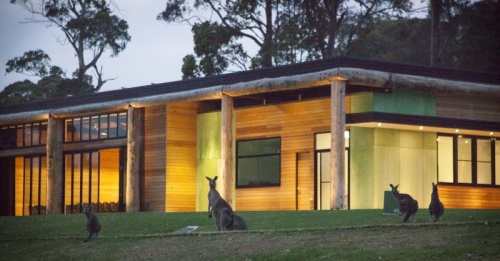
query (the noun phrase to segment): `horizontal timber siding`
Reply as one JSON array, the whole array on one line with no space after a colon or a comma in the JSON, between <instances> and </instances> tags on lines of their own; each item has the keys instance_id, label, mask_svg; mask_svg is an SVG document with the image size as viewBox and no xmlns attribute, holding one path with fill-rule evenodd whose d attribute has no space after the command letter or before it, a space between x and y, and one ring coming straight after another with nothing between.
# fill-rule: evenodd
<instances>
[{"instance_id":1,"label":"horizontal timber siding","mask_svg":"<svg viewBox=\"0 0 500 261\"><path fill-rule=\"evenodd\" d=\"M481 187L449 186L440 184L438 188L439 188L439 196L445 207L451 209L455 208L476 209L487 209L500 208L500 188L485 187Z\"/></svg>"},{"instance_id":2,"label":"horizontal timber siding","mask_svg":"<svg viewBox=\"0 0 500 261\"><path fill-rule=\"evenodd\" d=\"M196 211L196 186L197 164L197 115L198 103L193 102L187 103L173 103L167 105L167 113L166 120L167 132L166 176L166 212L181 212Z\"/></svg>"},{"instance_id":3,"label":"horizontal timber siding","mask_svg":"<svg viewBox=\"0 0 500 261\"><path fill-rule=\"evenodd\" d=\"M500 122L500 99L496 97L473 96L469 95L445 94L436 94L437 100L436 116L441 117L454 118Z\"/></svg>"},{"instance_id":4,"label":"horizontal timber siding","mask_svg":"<svg viewBox=\"0 0 500 261\"><path fill-rule=\"evenodd\" d=\"M236 130L237 140L258 139L276 137L281 137L281 183L280 187L258 188L242 188L236 190L236 199L237 209L241 211L262 210L294 210L298 204L298 209L313 209L315 204L311 204L311 198L314 198L314 134L320 132L330 132L330 99L316 100L258 107L236 110ZM297 166L299 175L298 186L298 197L296 200L296 172ZM299 164L295 163L299 158Z\"/></svg>"},{"instance_id":5,"label":"horizontal timber siding","mask_svg":"<svg viewBox=\"0 0 500 261\"><path fill-rule=\"evenodd\" d=\"M150 211L165 211L165 179L166 157L166 139L165 135L166 129L166 109L165 105L145 108L144 117L144 131L145 135L144 144L144 170L143 179L141 182L143 187L141 193L141 210Z\"/></svg>"}]
</instances>

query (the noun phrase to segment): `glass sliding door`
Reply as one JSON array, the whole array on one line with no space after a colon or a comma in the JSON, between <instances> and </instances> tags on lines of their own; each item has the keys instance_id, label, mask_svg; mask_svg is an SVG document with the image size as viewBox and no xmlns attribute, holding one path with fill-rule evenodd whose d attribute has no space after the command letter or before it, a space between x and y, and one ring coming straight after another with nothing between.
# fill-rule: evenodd
<instances>
[{"instance_id":1,"label":"glass sliding door","mask_svg":"<svg viewBox=\"0 0 500 261\"><path fill-rule=\"evenodd\" d=\"M330 210L330 163L331 159L330 157L331 137L330 133L322 133L320 134L316 134L315 150L316 160L315 158L316 163L315 167L316 171L316 209L321 210ZM349 192L349 136L347 131L345 134L345 152L344 156L345 162L344 161L345 171L344 192L346 196L345 201L346 208L349 208L349 200L348 196Z\"/></svg>"},{"instance_id":2,"label":"glass sliding door","mask_svg":"<svg viewBox=\"0 0 500 261\"><path fill-rule=\"evenodd\" d=\"M65 154L65 213L80 213L82 210L82 205L90 204L93 212L114 212L123 211L123 192L124 187L122 170L124 165L123 148L114 148L95 151L78 152Z\"/></svg>"},{"instance_id":3,"label":"glass sliding door","mask_svg":"<svg viewBox=\"0 0 500 261\"><path fill-rule=\"evenodd\" d=\"M15 157L15 214L16 216L31 215L38 215L46 213L47 181L47 175L46 156L33 156L29 157Z\"/></svg>"}]
</instances>

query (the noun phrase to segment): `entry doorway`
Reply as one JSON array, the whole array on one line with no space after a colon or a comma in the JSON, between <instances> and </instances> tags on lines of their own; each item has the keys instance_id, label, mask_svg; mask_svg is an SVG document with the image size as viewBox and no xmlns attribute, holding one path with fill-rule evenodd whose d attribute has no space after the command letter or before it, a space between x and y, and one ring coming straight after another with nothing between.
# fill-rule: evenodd
<instances>
[{"instance_id":1,"label":"entry doorway","mask_svg":"<svg viewBox=\"0 0 500 261\"><path fill-rule=\"evenodd\" d=\"M316 182L315 187L315 192L316 210L330 210L330 157L331 137L331 133L321 133L315 135L315 178ZM346 195L345 202L347 210L349 207L349 156L349 132L346 130L345 137L345 150L344 155L345 160L344 164L345 168L345 183L344 191Z\"/></svg>"}]
</instances>

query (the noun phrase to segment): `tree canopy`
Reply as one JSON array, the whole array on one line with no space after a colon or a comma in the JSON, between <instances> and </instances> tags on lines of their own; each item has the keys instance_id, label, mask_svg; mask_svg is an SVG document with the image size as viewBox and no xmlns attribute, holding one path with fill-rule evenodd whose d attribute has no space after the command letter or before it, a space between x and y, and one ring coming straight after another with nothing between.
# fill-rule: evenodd
<instances>
[{"instance_id":1,"label":"tree canopy","mask_svg":"<svg viewBox=\"0 0 500 261\"><path fill-rule=\"evenodd\" d=\"M77 70L73 73L78 90L77 93L94 92L99 91L102 86L110 79L103 78L103 68L98 65L98 61L106 51L110 51L112 57L116 56L125 49L127 44L131 38L128 32L128 25L126 21L113 14L111 1L100 0L11 0L11 3L17 3L34 16L28 20L35 23L42 23L59 28L64 34L65 38L64 42L69 44L74 50L78 65ZM37 51L30 51L20 58L15 58L6 65L10 68L17 67L26 69L30 66L28 58L43 60L43 57L37 57ZM47 74L47 59L37 64L40 68L29 68L29 71L37 70L41 77ZM93 81L89 73L93 74L98 82L92 86ZM27 61L28 63L24 66L18 61ZM89 76L91 85L89 89Z\"/></svg>"},{"instance_id":2,"label":"tree canopy","mask_svg":"<svg viewBox=\"0 0 500 261\"><path fill-rule=\"evenodd\" d=\"M411 11L411 2L407 0L364 0L348 1L344 0L326 1L312 0L308 1L290 0L258 0L254 1L238 0L198 0L194 1L180 0L167 0L165 10L158 15L156 19L171 23L185 23L192 26L194 45L194 54L183 60L190 63L182 67L185 78L195 77L197 74L212 75L227 71L230 67L242 70L280 65L349 54L352 43L370 31L376 22L382 19L401 17ZM244 47L243 43L251 43L258 47L257 53L251 54Z\"/></svg>"}]
</instances>

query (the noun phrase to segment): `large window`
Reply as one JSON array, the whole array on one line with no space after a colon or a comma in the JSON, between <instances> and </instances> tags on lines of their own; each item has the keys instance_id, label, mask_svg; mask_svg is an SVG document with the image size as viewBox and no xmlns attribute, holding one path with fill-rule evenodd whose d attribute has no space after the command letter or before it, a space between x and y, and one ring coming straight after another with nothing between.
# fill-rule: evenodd
<instances>
[{"instance_id":1,"label":"large window","mask_svg":"<svg viewBox=\"0 0 500 261\"><path fill-rule=\"evenodd\" d=\"M237 170L236 183L238 188L247 187L253 187L276 186L280 186L280 164L281 142L280 138L271 138L265 139L239 141L237 143Z\"/></svg>"},{"instance_id":2,"label":"large window","mask_svg":"<svg viewBox=\"0 0 500 261\"><path fill-rule=\"evenodd\" d=\"M26 147L46 145L47 129L47 122L45 121L43 122L39 122L19 125L13 126L4 126L0 128L0 149L8 149Z\"/></svg>"},{"instance_id":3,"label":"large window","mask_svg":"<svg viewBox=\"0 0 500 261\"><path fill-rule=\"evenodd\" d=\"M500 185L500 141L491 138L483 137L474 137L458 135L453 136L447 135L438 135L438 170L439 182L463 184L486 185Z\"/></svg>"},{"instance_id":4,"label":"large window","mask_svg":"<svg viewBox=\"0 0 500 261\"><path fill-rule=\"evenodd\" d=\"M15 216L30 215L46 214L47 179L47 167L46 163L47 161L45 156L34 156L30 157L15 157Z\"/></svg>"},{"instance_id":5,"label":"large window","mask_svg":"<svg viewBox=\"0 0 500 261\"><path fill-rule=\"evenodd\" d=\"M68 119L65 120L65 142L74 142L83 141L126 137L127 125L127 112L120 112L116 113L112 113Z\"/></svg>"},{"instance_id":6,"label":"large window","mask_svg":"<svg viewBox=\"0 0 500 261\"><path fill-rule=\"evenodd\" d=\"M64 196L65 206L65 213L80 213L82 204L91 204L92 211L97 212L117 212L123 210L123 195L124 183L122 169L124 162L123 149L117 148L94 151L70 153L65 154L65 172L64 176L65 182Z\"/></svg>"}]
</instances>

